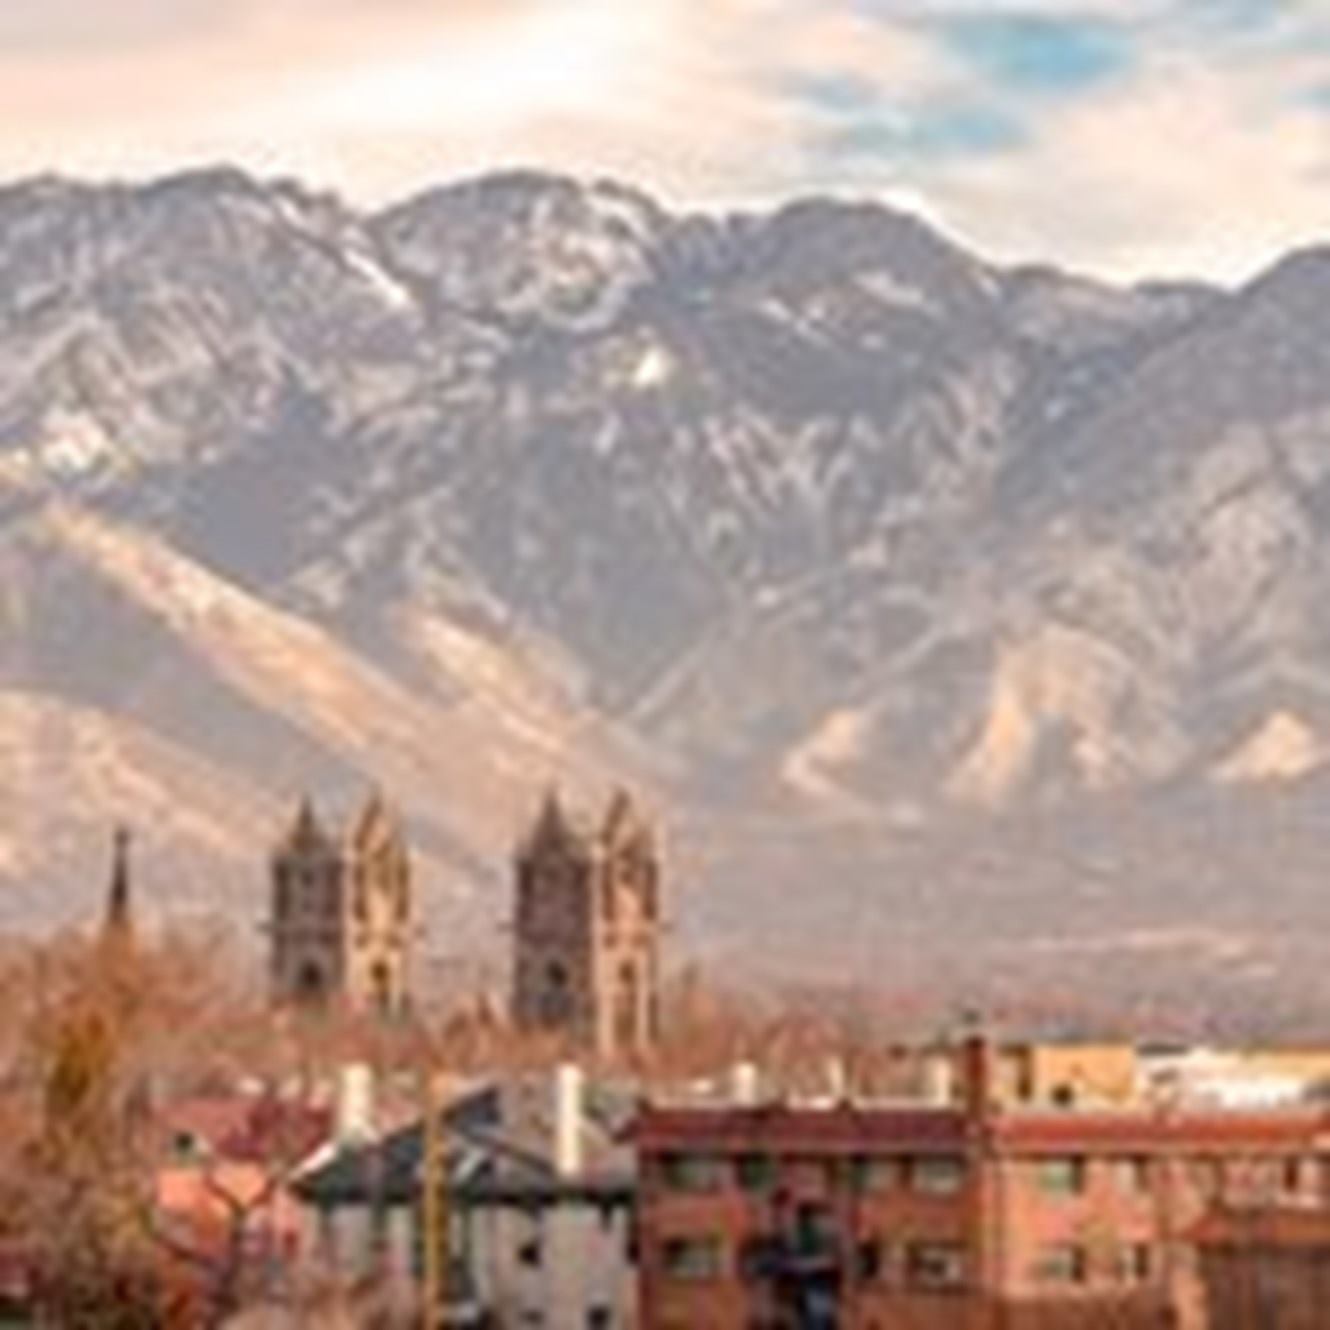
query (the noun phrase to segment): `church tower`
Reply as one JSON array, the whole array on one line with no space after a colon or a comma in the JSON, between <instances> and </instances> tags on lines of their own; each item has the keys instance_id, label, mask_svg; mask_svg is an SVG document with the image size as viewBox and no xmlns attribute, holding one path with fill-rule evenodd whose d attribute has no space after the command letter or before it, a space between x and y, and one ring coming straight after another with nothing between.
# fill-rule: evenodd
<instances>
[{"instance_id":1,"label":"church tower","mask_svg":"<svg viewBox=\"0 0 1330 1330\"><path fill-rule=\"evenodd\" d=\"M590 828L572 821L553 790L547 797L532 830L516 854L515 942L512 1005L513 1024L526 1032L560 1034L598 1056L616 1058L645 1053L658 1036L659 862L653 832L624 790L615 793L603 822Z\"/></svg>"},{"instance_id":2,"label":"church tower","mask_svg":"<svg viewBox=\"0 0 1330 1330\"><path fill-rule=\"evenodd\" d=\"M130 831L123 825L118 825L114 831L112 870L101 936L104 944L114 946L132 946L134 934L130 864Z\"/></svg>"},{"instance_id":3,"label":"church tower","mask_svg":"<svg viewBox=\"0 0 1330 1330\"><path fill-rule=\"evenodd\" d=\"M344 1005L350 1009L386 1015L400 1014L410 1004L409 968L412 919L410 856L400 824L377 792L369 799L344 837L326 831L308 799L302 800L292 827L274 852L271 867L271 984L274 1001L307 1006Z\"/></svg>"}]
</instances>

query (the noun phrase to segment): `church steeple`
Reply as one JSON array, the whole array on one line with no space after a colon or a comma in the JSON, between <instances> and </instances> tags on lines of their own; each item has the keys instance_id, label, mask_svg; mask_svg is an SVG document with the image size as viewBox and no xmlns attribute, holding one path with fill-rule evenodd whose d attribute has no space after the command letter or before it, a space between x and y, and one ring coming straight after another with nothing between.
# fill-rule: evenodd
<instances>
[{"instance_id":1,"label":"church steeple","mask_svg":"<svg viewBox=\"0 0 1330 1330\"><path fill-rule=\"evenodd\" d=\"M121 824L115 828L113 843L113 856L112 869L103 928L103 936L108 939L127 939L133 936L133 927L130 858L131 833L125 825Z\"/></svg>"}]
</instances>

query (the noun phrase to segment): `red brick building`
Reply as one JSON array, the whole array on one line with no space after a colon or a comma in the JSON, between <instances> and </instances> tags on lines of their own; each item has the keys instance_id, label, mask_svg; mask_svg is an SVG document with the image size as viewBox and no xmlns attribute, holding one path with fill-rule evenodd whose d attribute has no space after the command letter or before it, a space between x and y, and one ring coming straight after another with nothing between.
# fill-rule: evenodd
<instances>
[{"instance_id":1,"label":"red brick building","mask_svg":"<svg viewBox=\"0 0 1330 1330\"><path fill-rule=\"evenodd\" d=\"M1149 1110L999 1109L992 1102L989 1046L978 1038L966 1045L963 1102L941 1106L899 1105L648 1107L638 1120L641 1326L647 1330L1018 1330L1065 1326L1095 1330L1206 1325L1192 1233L1206 1208L1219 1201L1258 1205L1319 1192L1328 1121L1319 1110L1242 1114Z\"/></svg>"},{"instance_id":2,"label":"red brick building","mask_svg":"<svg viewBox=\"0 0 1330 1330\"><path fill-rule=\"evenodd\" d=\"M1322 1330L1330 1321L1330 1208L1305 1206L1270 1208L1217 1207L1205 1218L1194 1235L1199 1257L1210 1330Z\"/></svg>"}]
</instances>

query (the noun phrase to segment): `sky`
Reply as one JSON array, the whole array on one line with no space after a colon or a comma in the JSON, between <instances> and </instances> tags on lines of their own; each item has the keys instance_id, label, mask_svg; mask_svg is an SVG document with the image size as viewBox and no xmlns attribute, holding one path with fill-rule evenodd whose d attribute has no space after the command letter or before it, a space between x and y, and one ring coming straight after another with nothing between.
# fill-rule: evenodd
<instances>
[{"instance_id":1,"label":"sky","mask_svg":"<svg viewBox=\"0 0 1330 1330\"><path fill-rule=\"evenodd\" d=\"M43 173L135 179L223 161L337 190L359 205L376 206L459 176L522 165L637 183L677 208L759 207L815 191L878 199L915 210L995 260L1048 260L1117 279L1188 275L1229 282L1245 279L1291 247L1330 240L1330 0L2 0L0 17L0 178Z\"/></svg>"}]
</instances>

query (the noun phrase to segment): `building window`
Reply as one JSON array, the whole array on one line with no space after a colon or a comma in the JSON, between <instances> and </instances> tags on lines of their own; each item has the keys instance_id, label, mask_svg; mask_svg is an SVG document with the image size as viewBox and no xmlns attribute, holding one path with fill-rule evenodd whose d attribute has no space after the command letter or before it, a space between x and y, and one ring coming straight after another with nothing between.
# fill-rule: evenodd
<instances>
[{"instance_id":1,"label":"building window","mask_svg":"<svg viewBox=\"0 0 1330 1330\"><path fill-rule=\"evenodd\" d=\"M391 1012L393 1004L393 990L391 970L386 960L379 959L374 962L370 972L370 999L373 1010L380 1015L386 1015Z\"/></svg>"},{"instance_id":2,"label":"building window","mask_svg":"<svg viewBox=\"0 0 1330 1330\"><path fill-rule=\"evenodd\" d=\"M774 1159L768 1155L758 1154L742 1154L735 1160L735 1175L740 1188L749 1192L765 1192L773 1187L777 1178L777 1167Z\"/></svg>"},{"instance_id":3,"label":"building window","mask_svg":"<svg viewBox=\"0 0 1330 1330\"><path fill-rule=\"evenodd\" d=\"M1208 1201L1216 1199L1222 1194L1224 1181L1223 1167L1219 1160L1206 1158L1193 1160L1190 1170L1192 1184L1202 1200Z\"/></svg>"},{"instance_id":4,"label":"building window","mask_svg":"<svg viewBox=\"0 0 1330 1330\"><path fill-rule=\"evenodd\" d=\"M586 1330L611 1330L613 1322L611 1309L603 1304L596 1304L588 1309L586 1319Z\"/></svg>"},{"instance_id":5,"label":"building window","mask_svg":"<svg viewBox=\"0 0 1330 1330\"><path fill-rule=\"evenodd\" d=\"M327 995L324 972L317 962L306 960L300 966L297 972L297 994L300 1000L312 1004L321 1003Z\"/></svg>"},{"instance_id":6,"label":"building window","mask_svg":"<svg viewBox=\"0 0 1330 1330\"><path fill-rule=\"evenodd\" d=\"M1286 1159L1283 1164L1283 1191L1292 1194L1298 1194L1302 1192L1306 1178L1314 1176L1314 1165L1297 1157ZM1304 1169L1305 1162L1308 1166Z\"/></svg>"},{"instance_id":7,"label":"building window","mask_svg":"<svg viewBox=\"0 0 1330 1330\"><path fill-rule=\"evenodd\" d=\"M1137 1284L1149 1282L1153 1274L1153 1252L1149 1244L1141 1243L1127 1244L1119 1249L1117 1256L1117 1271L1119 1280L1124 1283Z\"/></svg>"},{"instance_id":8,"label":"building window","mask_svg":"<svg viewBox=\"0 0 1330 1330\"><path fill-rule=\"evenodd\" d=\"M1037 1167L1038 1188L1047 1195L1079 1195L1085 1190L1086 1172L1085 1160L1078 1158L1067 1157L1042 1160Z\"/></svg>"},{"instance_id":9,"label":"building window","mask_svg":"<svg viewBox=\"0 0 1330 1330\"><path fill-rule=\"evenodd\" d=\"M862 1282L874 1282L883 1278L887 1264L885 1248L880 1239L874 1238L858 1242L856 1249L856 1269L858 1279Z\"/></svg>"},{"instance_id":10,"label":"building window","mask_svg":"<svg viewBox=\"0 0 1330 1330\"><path fill-rule=\"evenodd\" d=\"M278 922L284 922L289 919L292 913L292 892L290 871L285 866L278 868L276 873L275 892L275 915Z\"/></svg>"},{"instance_id":11,"label":"building window","mask_svg":"<svg viewBox=\"0 0 1330 1330\"><path fill-rule=\"evenodd\" d=\"M955 1195L963 1188L965 1180L965 1165L961 1158L949 1156L933 1156L914 1159L910 1169L912 1189L919 1193L933 1195Z\"/></svg>"},{"instance_id":12,"label":"building window","mask_svg":"<svg viewBox=\"0 0 1330 1330\"><path fill-rule=\"evenodd\" d=\"M557 959L548 961L544 968L542 989L539 1001L539 1019L546 1028L559 1028L571 1021L573 1010L572 985L570 976L566 967Z\"/></svg>"},{"instance_id":13,"label":"building window","mask_svg":"<svg viewBox=\"0 0 1330 1330\"><path fill-rule=\"evenodd\" d=\"M842 1160L835 1158L809 1157L794 1161L796 1171L809 1186L813 1186L825 1192L837 1190L842 1184L844 1176Z\"/></svg>"},{"instance_id":14,"label":"building window","mask_svg":"<svg viewBox=\"0 0 1330 1330\"><path fill-rule=\"evenodd\" d=\"M893 1190L899 1185L901 1173L900 1161L891 1157L858 1155L850 1161L850 1177L852 1188L861 1193L878 1193Z\"/></svg>"},{"instance_id":15,"label":"building window","mask_svg":"<svg viewBox=\"0 0 1330 1330\"><path fill-rule=\"evenodd\" d=\"M742 1279L748 1282L757 1282L772 1278L779 1268L781 1245L779 1239L764 1235L746 1237L739 1250L738 1257L739 1272Z\"/></svg>"},{"instance_id":16,"label":"building window","mask_svg":"<svg viewBox=\"0 0 1330 1330\"><path fill-rule=\"evenodd\" d=\"M173 1135L171 1146L171 1152L176 1162L188 1164L197 1162L207 1155L206 1142L190 1130L180 1130Z\"/></svg>"},{"instance_id":17,"label":"building window","mask_svg":"<svg viewBox=\"0 0 1330 1330\"><path fill-rule=\"evenodd\" d=\"M828 1256L837 1250L839 1235L835 1216L828 1206L814 1202L806 1202L799 1205L795 1213L790 1237L795 1253L805 1257L817 1257Z\"/></svg>"},{"instance_id":18,"label":"building window","mask_svg":"<svg viewBox=\"0 0 1330 1330\"><path fill-rule=\"evenodd\" d=\"M1077 1244L1065 1243L1051 1243L1042 1248L1037 1259L1034 1274L1036 1280L1042 1284L1073 1285L1085 1283L1087 1274L1087 1261L1085 1249Z\"/></svg>"},{"instance_id":19,"label":"building window","mask_svg":"<svg viewBox=\"0 0 1330 1330\"><path fill-rule=\"evenodd\" d=\"M961 1244L945 1242L922 1242L910 1245L907 1256L907 1277L911 1286L923 1290L951 1290L963 1288L965 1281L965 1249Z\"/></svg>"},{"instance_id":20,"label":"building window","mask_svg":"<svg viewBox=\"0 0 1330 1330\"><path fill-rule=\"evenodd\" d=\"M660 1157L660 1176L663 1183L669 1190L695 1193L719 1191L723 1185L723 1161L717 1156L701 1154L671 1153Z\"/></svg>"},{"instance_id":21,"label":"building window","mask_svg":"<svg viewBox=\"0 0 1330 1330\"><path fill-rule=\"evenodd\" d=\"M613 1027L616 1046L622 1050L630 1049L636 1046L640 1029L641 987L636 965L626 960L619 966L613 1005Z\"/></svg>"},{"instance_id":22,"label":"building window","mask_svg":"<svg viewBox=\"0 0 1330 1330\"><path fill-rule=\"evenodd\" d=\"M708 1235L693 1237L679 1237L668 1239L662 1245L662 1266L667 1278L683 1281L707 1281L719 1278L721 1273L721 1243L718 1237Z\"/></svg>"},{"instance_id":23,"label":"building window","mask_svg":"<svg viewBox=\"0 0 1330 1330\"><path fill-rule=\"evenodd\" d=\"M529 1237L520 1243L517 1249L517 1260L522 1266L530 1268L540 1268L543 1263L543 1244L540 1236L536 1234Z\"/></svg>"},{"instance_id":24,"label":"building window","mask_svg":"<svg viewBox=\"0 0 1330 1330\"><path fill-rule=\"evenodd\" d=\"M1115 1161L1113 1166L1115 1186L1123 1194L1144 1194L1149 1192L1151 1187L1151 1162L1145 1157L1132 1157Z\"/></svg>"}]
</instances>

